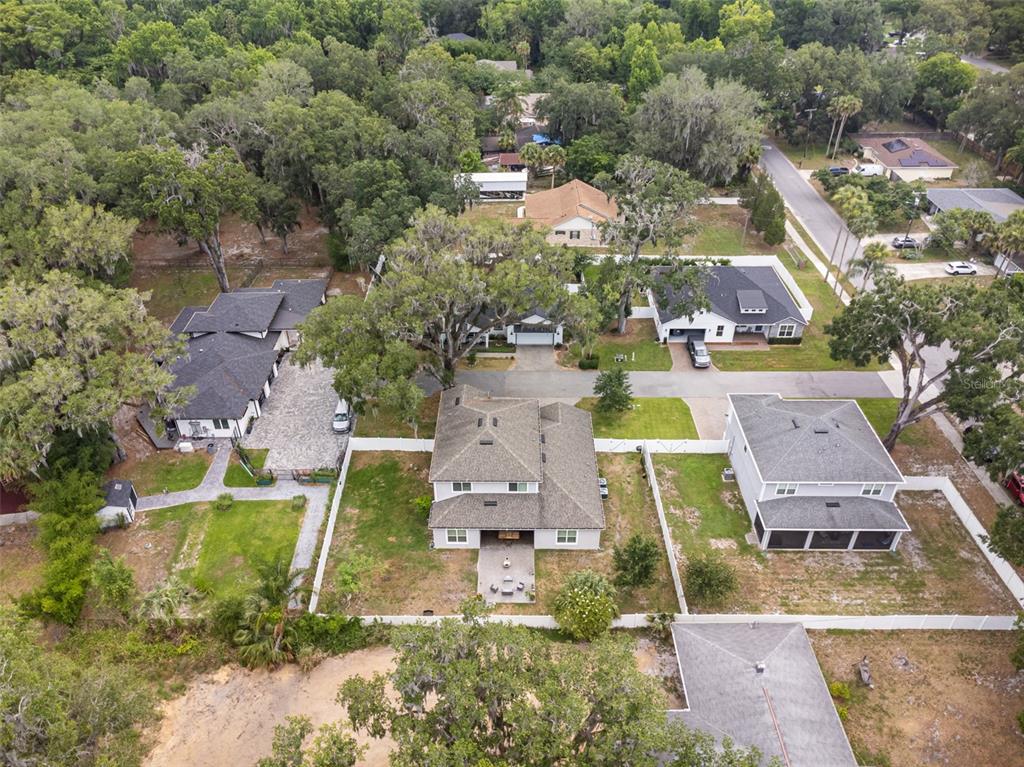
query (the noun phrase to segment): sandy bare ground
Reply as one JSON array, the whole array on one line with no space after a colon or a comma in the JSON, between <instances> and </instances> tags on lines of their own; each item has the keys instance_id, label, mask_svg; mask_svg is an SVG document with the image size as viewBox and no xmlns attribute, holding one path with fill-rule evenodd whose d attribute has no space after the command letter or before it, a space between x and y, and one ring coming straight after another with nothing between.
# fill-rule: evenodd
<instances>
[{"instance_id":1,"label":"sandy bare ground","mask_svg":"<svg viewBox=\"0 0 1024 767\"><path fill-rule=\"evenodd\" d=\"M293 663L274 671L251 671L235 666L226 666L193 682L184 695L164 704L163 718L154 735L156 744L145 762L146 767L221 767L225 765L248 767L269 754L275 726L284 722L287 716L306 715L315 726L342 719L345 710L334 701L341 682L353 676L368 677L391 670L394 654L390 648L377 647L327 659L309 674L305 674ZM360 764L366 767L386 767L392 744L388 741L376 741L360 735L356 739L369 747Z\"/></svg>"}]
</instances>

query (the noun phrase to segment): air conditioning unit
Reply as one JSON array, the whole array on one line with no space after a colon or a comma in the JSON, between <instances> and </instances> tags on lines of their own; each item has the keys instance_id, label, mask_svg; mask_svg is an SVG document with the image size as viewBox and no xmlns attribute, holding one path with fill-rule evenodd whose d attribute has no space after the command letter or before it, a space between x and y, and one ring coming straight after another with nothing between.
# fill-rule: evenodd
<instances>
[{"instance_id":1,"label":"air conditioning unit","mask_svg":"<svg viewBox=\"0 0 1024 767\"><path fill-rule=\"evenodd\" d=\"M735 472L732 467L728 467L722 470L722 478L723 482L735 482Z\"/></svg>"}]
</instances>

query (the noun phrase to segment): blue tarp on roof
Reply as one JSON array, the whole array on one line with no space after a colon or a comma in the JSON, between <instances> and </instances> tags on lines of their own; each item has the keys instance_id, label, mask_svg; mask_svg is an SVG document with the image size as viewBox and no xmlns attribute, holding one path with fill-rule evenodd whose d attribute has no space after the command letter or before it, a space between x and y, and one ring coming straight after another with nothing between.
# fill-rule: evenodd
<instances>
[{"instance_id":1,"label":"blue tarp on roof","mask_svg":"<svg viewBox=\"0 0 1024 767\"><path fill-rule=\"evenodd\" d=\"M532 135L532 142L537 144L544 145L554 144L561 145L561 141L552 138L544 134L538 134L536 133Z\"/></svg>"}]
</instances>

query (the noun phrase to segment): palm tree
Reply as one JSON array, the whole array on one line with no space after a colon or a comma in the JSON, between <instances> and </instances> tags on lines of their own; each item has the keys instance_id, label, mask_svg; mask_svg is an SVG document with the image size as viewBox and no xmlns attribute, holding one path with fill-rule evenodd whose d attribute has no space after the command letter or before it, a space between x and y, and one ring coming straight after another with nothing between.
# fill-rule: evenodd
<instances>
[{"instance_id":1,"label":"palm tree","mask_svg":"<svg viewBox=\"0 0 1024 767\"><path fill-rule=\"evenodd\" d=\"M1014 211L998 228L995 238L996 249L1002 254L1003 260L998 272L999 277L1005 274L1009 271L1011 257L1018 254L1024 253L1024 211Z\"/></svg>"},{"instance_id":2,"label":"palm tree","mask_svg":"<svg viewBox=\"0 0 1024 767\"><path fill-rule=\"evenodd\" d=\"M523 104L520 97L521 87L518 82L507 80L496 86L492 95L492 105L499 124L503 126L510 126L514 130L518 128L523 112Z\"/></svg>"},{"instance_id":3,"label":"palm tree","mask_svg":"<svg viewBox=\"0 0 1024 767\"><path fill-rule=\"evenodd\" d=\"M525 145L519 149L519 153L520 159L532 174L535 177L539 168L543 165L545 152L544 148L537 144L532 142Z\"/></svg>"},{"instance_id":4,"label":"palm tree","mask_svg":"<svg viewBox=\"0 0 1024 767\"><path fill-rule=\"evenodd\" d=\"M861 111L863 107L862 101L854 95L844 95L836 98L829 106L829 113L833 118L833 125L838 119L838 130L835 137L835 143L832 148L832 160L836 158L845 126L848 119Z\"/></svg>"},{"instance_id":5,"label":"palm tree","mask_svg":"<svg viewBox=\"0 0 1024 767\"><path fill-rule=\"evenodd\" d=\"M159 633L166 636L177 632L184 621L184 608L198 597L197 593L177 576L171 576L143 597L138 608L139 615L148 625Z\"/></svg>"},{"instance_id":6,"label":"palm tree","mask_svg":"<svg viewBox=\"0 0 1024 767\"><path fill-rule=\"evenodd\" d=\"M542 155L543 163L547 166L551 166L551 187L553 190L555 183L556 172L566 164L566 152L564 148L556 144L551 144L543 150Z\"/></svg>"},{"instance_id":7,"label":"palm tree","mask_svg":"<svg viewBox=\"0 0 1024 767\"><path fill-rule=\"evenodd\" d=\"M240 658L250 667L279 665L290 657L296 646L294 627L287 621L289 604L300 589L301 572L292 572L286 559L280 559L256 565L258 579L256 585L244 601L243 616L233 640L238 647Z\"/></svg>"},{"instance_id":8,"label":"palm tree","mask_svg":"<svg viewBox=\"0 0 1024 767\"><path fill-rule=\"evenodd\" d=\"M883 276L896 273L894 269L885 261L890 251L884 243L874 242L865 246L861 256L850 261L847 273L852 277L863 274L862 285L862 291L866 291L869 280L876 285Z\"/></svg>"}]
</instances>

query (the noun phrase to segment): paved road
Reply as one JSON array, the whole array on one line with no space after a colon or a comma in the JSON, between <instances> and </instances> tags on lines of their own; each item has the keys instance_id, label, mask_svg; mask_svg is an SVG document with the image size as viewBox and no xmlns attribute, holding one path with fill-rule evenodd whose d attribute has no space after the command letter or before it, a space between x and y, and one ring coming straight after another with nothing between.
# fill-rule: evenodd
<instances>
[{"instance_id":1,"label":"paved road","mask_svg":"<svg viewBox=\"0 0 1024 767\"><path fill-rule=\"evenodd\" d=\"M833 253L837 235L844 228L842 219L805 179L783 153L768 139L762 139L763 151L761 164L772 178L786 205L812 237L826 257ZM851 237L845 249L844 265L859 254L859 248ZM839 260L837 252L834 262Z\"/></svg>"},{"instance_id":2,"label":"paved road","mask_svg":"<svg viewBox=\"0 0 1024 767\"><path fill-rule=\"evenodd\" d=\"M972 55L961 56L961 60L974 66L979 69L991 72L1000 73L1004 73L1009 71L1007 67L997 63L992 62L984 58Z\"/></svg>"},{"instance_id":3,"label":"paved road","mask_svg":"<svg viewBox=\"0 0 1024 767\"><path fill-rule=\"evenodd\" d=\"M877 373L853 371L825 372L726 372L704 370L684 372L632 372L630 378L634 396L685 397L721 397L728 393L778 393L785 396L820 397L890 397L892 393ZM456 380L500 396L534 397L547 399L592 396L596 373L591 371L530 372L513 370L508 372L460 372Z\"/></svg>"}]
</instances>

